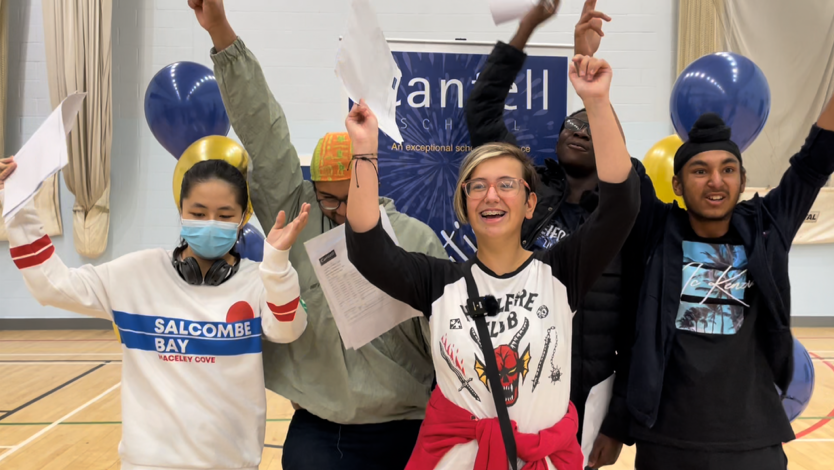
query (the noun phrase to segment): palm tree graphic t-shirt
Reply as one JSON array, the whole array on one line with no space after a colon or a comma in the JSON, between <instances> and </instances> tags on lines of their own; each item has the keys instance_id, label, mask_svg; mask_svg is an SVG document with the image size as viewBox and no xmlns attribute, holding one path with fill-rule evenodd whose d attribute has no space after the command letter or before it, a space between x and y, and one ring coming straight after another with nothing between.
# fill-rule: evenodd
<instances>
[{"instance_id":1,"label":"palm tree graphic t-shirt","mask_svg":"<svg viewBox=\"0 0 834 470\"><path fill-rule=\"evenodd\" d=\"M697 241L683 241L684 264L683 269L683 284L676 324L678 329L699 333L729 335L735 334L740 330L744 320L744 309L750 306L745 301L745 291L754 284L747 276L747 256L743 245L705 243Z\"/></svg>"},{"instance_id":2,"label":"palm tree graphic t-shirt","mask_svg":"<svg viewBox=\"0 0 834 470\"><path fill-rule=\"evenodd\" d=\"M680 300L675 319L676 332L665 369L662 393L656 424L652 428L638 427L632 431L636 439L663 445L709 452L739 452L777 445L792 439L793 435L762 348L756 326L760 297L755 281L748 273L748 255L740 238L732 229L723 237L715 239L702 239L687 226L682 247Z\"/></svg>"}]
</instances>

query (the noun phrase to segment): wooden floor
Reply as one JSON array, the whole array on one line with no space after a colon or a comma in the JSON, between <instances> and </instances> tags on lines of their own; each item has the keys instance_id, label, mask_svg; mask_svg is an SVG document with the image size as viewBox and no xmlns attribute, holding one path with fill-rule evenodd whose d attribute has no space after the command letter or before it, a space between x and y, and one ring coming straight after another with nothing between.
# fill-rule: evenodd
<instances>
[{"instance_id":1,"label":"wooden floor","mask_svg":"<svg viewBox=\"0 0 834 470\"><path fill-rule=\"evenodd\" d=\"M120 466L117 449L121 434L119 392L121 369L121 350L112 331L0 331L0 470L118 470ZM803 416L793 423L799 439L785 446L792 470L828 470L834 468L834 336L834 329L796 329L795 334L815 357L816 383L814 398ZM267 391L268 403L266 445L260 470L279 470L283 443L292 409L287 401ZM633 469L634 448L626 448L614 469Z\"/></svg>"}]
</instances>

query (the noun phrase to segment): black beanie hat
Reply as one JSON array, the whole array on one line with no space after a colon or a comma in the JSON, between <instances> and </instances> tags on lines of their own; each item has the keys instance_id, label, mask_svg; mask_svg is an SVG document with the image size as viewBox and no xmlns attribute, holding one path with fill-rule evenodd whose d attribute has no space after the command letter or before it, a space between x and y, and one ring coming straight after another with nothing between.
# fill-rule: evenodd
<instances>
[{"instance_id":1,"label":"black beanie hat","mask_svg":"<svg viewBox=\"0 0 834 470\"><path fill-rule=\"evenodd\" d=\"M737 145L730 140L731 130L717 114L711 113L705 113L698 118L689 133L689 141L684 143L677 151L674 158L674 173L678 174L685 164L696 155L707 151L718 150L724 150L736 156L741 164L742 160L741 153Z\"/></svg>"}]
</instances>

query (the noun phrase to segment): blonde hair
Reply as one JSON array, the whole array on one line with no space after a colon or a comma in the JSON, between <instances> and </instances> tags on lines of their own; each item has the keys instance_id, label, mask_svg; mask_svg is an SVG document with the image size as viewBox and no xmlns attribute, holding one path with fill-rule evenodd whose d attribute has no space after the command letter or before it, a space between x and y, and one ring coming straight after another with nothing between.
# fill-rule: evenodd
<instances>
[{"instance_id":1,"label":"blonde hair","mask_svg":"<svg viewBox=\"0 0 834 470\"><path fill-rule=\"evenodd\" d=\"M455 212L461 223L469 224L466 206L466 196L462 185L469 180L472 174L478 166L486 161L497 158L508 157L518 160L522 165L522 177L529 186L529 190L525 188L526 194L536 191L537 175L533 161L517 146L506 143L489 143L476 148L465 157L461 164L453 204Z\"/></svg>"}]
</instances>

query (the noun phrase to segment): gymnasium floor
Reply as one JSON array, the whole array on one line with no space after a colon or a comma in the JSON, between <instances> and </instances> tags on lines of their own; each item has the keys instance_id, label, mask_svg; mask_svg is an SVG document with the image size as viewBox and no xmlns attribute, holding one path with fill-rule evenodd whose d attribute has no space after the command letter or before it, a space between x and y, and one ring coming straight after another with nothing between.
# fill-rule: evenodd
<instances>
[{"instance_id":1,"label":"gymnasium floor","mask_svg":"<svg viewBox=\"0 0 834 470\"><path fill-rule=\"evenodd\" d=\"M119 390L121 369L121 350L112 331L0 331L0 450L0 470L119 470L117 448L121 436ZM793 423L799 439L785 446L792 470L826 470L834 468L834 342L834 329L796 329L795 334L813 355L817 377L814 398L804 415ZM260 470L279 470L283 443L292 409L286 400L267 391L268 401L266 445ZM626 448L619 462L612 470L633 469L634 448Z\"/></svg>"}]
</instances>

